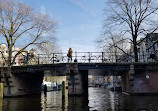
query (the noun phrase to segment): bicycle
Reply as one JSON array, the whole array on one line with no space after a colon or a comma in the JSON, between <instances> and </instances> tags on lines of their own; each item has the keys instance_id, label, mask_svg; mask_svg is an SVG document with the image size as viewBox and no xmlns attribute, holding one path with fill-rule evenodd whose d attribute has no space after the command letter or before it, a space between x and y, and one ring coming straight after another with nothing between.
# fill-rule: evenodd
<instances>
[{"instance_id":1,"label":"bicycle","mask_svg":"<svg viewBox=\"0 0 158 111\"><path fill-rule=\"evenodd\" d=\"M92 55L91 56L87 56L83 55L85 56L81 56L81 62L86 63L84 62L91 63L96 63L97 59L97 57Z\"/></svg>"},{"instance_id":2,"label":"bicycle","mask_svg":"<svg viewBox=\"0 0 158 111\"><path fill-rule=\"evenodd\" d=\"M67 59L67 57L61 55L57 56L58 55L53 55L53 58L52 56L50 60L52 64L53 63L57 62L60 63L58 62L64 63L68 62L67 61L66 57Z\"/></svg>"},{"instance_id":3,"label":"bicycle","mask_svg":"<svg viewBox=\"0 0 158 111\"><path fill-rule=\"evenodd\" d=\"M108 62L108 59L107 59L101 55L99 57L98 55L97 62L100 63ZM109 60L110 62L110 59Z\"/></svg>"}]
</instances>

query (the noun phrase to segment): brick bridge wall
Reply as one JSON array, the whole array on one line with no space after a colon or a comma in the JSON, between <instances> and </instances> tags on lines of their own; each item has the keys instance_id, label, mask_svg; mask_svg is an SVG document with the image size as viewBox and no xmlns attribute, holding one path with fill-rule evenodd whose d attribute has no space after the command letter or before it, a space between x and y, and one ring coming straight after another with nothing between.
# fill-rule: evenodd
<instances>
[{"instance_id":1,"label":"brick bridge wall","mask_svg":"<svg viewBox=\"0 0 158 111\"><path fill-rule=\"evenodd\" d=\"M41 86L43 79L44 73L42 72L37 72L27 73L29 72L25 73L26 72L20 73L16 73L16 75L11 72L11 68L9 67L3 67L5 68L1 68L1 77L0 82L4 84L4 96L18 96L25 95L36 94L40 94L41 92Z\"/></svg>"},{"instance_id":2,"label":"brick bridge wall","mask_svg":"<svg viewBox=\"0 0 158 111\"><path fill-rule=\"evenodd\" d=\"M134 70L134 66L131 66L129 71L127 72L126 73L126 74L122 76L122 84L123 92L124 92L135 95L136 94L140 94L141 96L141 94L145 95L150 94L158 94L158 71L156 70L150 70L152 69L148 70L147 69L145 70Z\"/></svg>"}]
</instances>

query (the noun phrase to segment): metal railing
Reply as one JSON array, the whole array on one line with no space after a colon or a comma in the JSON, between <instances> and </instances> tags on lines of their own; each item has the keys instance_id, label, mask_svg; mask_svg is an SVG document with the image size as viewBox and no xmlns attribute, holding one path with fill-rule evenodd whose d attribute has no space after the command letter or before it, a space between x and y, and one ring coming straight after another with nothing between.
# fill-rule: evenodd
<instances>
[{"instance_id":1,"label":"metal railing","mask_svg":"<svg viewBox=\"0 0 158 111\"><path fill-rule=\"evenodd\" d=\"M128 55L126 54L118 53L116 54L108 52L73 52L72 60L71 62L69 58L68 59L67 53L53 53L48 56L49 55L43 54L39 54L38 57L38 64L44 64L61 63L65 63L69 62L74 63L72 62L85 63L107 63L111 62L109 63L122 62L134 62L134 53L129 53ZM151 52L145 53L141 52L141 54L139 51L138 56L138 62L147 62L151 61L151 58L152 60L152 62L157 61L158 61L157 55L155 53L155 57L157 58L152 58L149 57L153 54Z\"/></svg>"},{"instance_id":2,"label":"metal railing","mask_svg":"<svg viewBox=\"0 0 158 111\"><path fill-rule=\"evenodd\" d=\"M71 63L75 62L82 63L95 63L106 62L110 62L110 58L109 60L107 55L105 54L107 53L102 52L74 52L72 57L72 61L67 55L67 53L54 53L48 56L49 55L43 54L39 54L38 57L38 63L41 64L46 64L44 63L48 64L51 63L49 64L56 63L66 63L70 62Z\"/></svg>"},{"instance_id":3,"label":"metal railing","mask_svg":"<svg viewBox=\"0 0 158 111\"><path fill-rule=\"evenodd\" d=\"M108 63L125 62L134 62L134 58L133 53L125 54L118 53L116 54L108 52L73 52L72 61L67 55L67 53L53 53L48 55L46 54L40 54L32 56L23 56L19 58L16 58L14 66L15 65L29 65L42 64L46 64L63 63L96 63ZM138 53L138 61L141 62L149 62L150 60L150 55L151 57L152 53L146 53L140 52L142 53ZM6 61L2 61L4 60L1 58L0 59L0 65L3 66L4 66ZM154 61L151 62L158 61L157 55L155 55Z\"/></svg>"}]
</instances>

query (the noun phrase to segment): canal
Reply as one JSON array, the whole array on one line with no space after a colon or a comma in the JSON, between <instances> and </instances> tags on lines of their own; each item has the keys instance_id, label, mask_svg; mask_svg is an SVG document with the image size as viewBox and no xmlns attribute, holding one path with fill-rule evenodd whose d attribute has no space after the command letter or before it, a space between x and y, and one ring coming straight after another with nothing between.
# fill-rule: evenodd
<instances>
[{"instance_id":1,"label":"canal","mask_svg":"<svg viewBox=\"0 0 158 111\"><path fill-rule=\"evenodd\" d=\"M46 98L42 92L41 97L30 97L12 98L4 98L3 101L1 101L0 105L2 109L2 111L158 111L158 97L156 96L128 96L118 92L112 92L107 90L103 88L99 88L89 87L89 96L87 97L71 97L67 98L66 96L66 100L62 102L62 100L61 91L57 91L47 92L47 94Z\"/></svg>"}]
</instances>

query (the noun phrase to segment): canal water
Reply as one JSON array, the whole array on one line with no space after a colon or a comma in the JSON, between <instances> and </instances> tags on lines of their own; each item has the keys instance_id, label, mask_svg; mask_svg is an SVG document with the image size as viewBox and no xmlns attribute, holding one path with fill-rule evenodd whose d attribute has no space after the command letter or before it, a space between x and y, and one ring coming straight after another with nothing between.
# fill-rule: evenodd
<instances>
[{"instance_id":1,"label":"canal water","mask_svg":"<svg viewBox=\"0 0 158 111\"><path fill-rule=\"evenodd\" d=\"M30 97L12 98L4 98L3 101L0 101L0 107L1 105L0 111L158 111L158 96L128 96L118 92L112 92L107 90L103 88L99 88L89 87L89 96L87 97L70 97L68 98L66 97L65 101L62 101L61 91L57 91L47 92L46 98L42 92L41 97Z\"/></svg>"}]
</instances>

